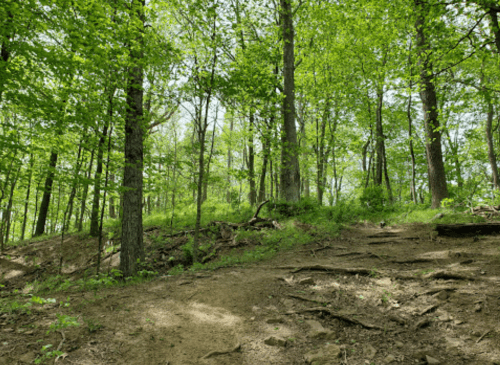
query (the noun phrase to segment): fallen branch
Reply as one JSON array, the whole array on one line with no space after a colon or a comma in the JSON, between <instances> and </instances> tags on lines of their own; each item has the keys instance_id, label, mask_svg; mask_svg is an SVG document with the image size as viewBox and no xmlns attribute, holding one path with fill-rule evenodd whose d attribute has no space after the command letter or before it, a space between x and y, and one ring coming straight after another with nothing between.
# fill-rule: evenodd
<instances>
[{"instance_id":1,"label":"fallen branch","mask_svg":"<svg viewBox=\"0 0 500 365\"><path fill-rule=\"evenodd\" d=\"M315 308L306 309L295 311L291 311L284 313L287 315L295 314L310 313L317 313L317 312L321 313L326 314L332 317L352 324L356 324L360 325L365 328L369 329L386 330L382 327L366 323L356 319L343 315L337 314L326 308L319 307Z\"/></svg>"},{"instance_id":2,"label":"fallen branch","mask_svg":"<svg viewBox=\"0 0 500 365\"><path fill-rule=\"evenodd\" d=\"M224 351L220 351L216 350L217 351L212 351L202 357L202 359L206 359L217 356L222 355L223 355L239 351L241 347L241 345L238 341L238 343L236 346L229 350Z\"/></svg>"}]
</instances>

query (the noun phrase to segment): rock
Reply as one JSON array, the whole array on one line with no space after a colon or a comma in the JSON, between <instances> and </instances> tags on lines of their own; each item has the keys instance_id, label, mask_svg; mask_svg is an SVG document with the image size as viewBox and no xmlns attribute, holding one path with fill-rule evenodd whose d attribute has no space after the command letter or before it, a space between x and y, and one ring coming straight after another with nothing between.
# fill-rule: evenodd
<instances>
[{"instance_id":1,"label":"rock","mask_svg":"<svg viewBox=\"0 0 500 365\"><path fill-rule=\"evenodd\" d=\"M293 300L291 299L284 299L282 302L282 303L285 307L290 309L294 307L295 304Z\"/></svg>"},{"instance_id":2,"label":"rock","mask_svg":"<svg viewBox=\"0 0 500 365\"><path fill-rule=\"evenodd\" d=\"M179 286L192 284L192 281L186 280L182 280L178 282L177 285Z\"/></svg>"},{"instance_id":3,"label":"rock","mask_svg":"<svg viewBox=\"0 0 500 365\"><path fill-rule=\"evenodd\" d=\"M274 336L270 336L264 340L264 343L270 346L285 347L286 345L286 340L282 338Z\"/></svg>"},{"instance_id":4,"label":"rock","mask_svg":"<svg viewBox=\"0 0 500 365\"><path fill-rule=\"evenodd\" d=\"M482 310L482 306L480 304L476 304L474 307L474 312L480 312Z\"/></svg>"},{"instance_id":5,"label":"rock","mask_svg":"<svg viewBox=\"0 0 500 365\"><path fill-rule=\"evenodd\" d=\"M308 320L304 322L310 327L310 330L308 334L308 337L315 339L335 340L337 338L336 334L332 331L324 328L318 321L312 320Z\"/></svg>"},{"instance_id":6,"label":"rock","mask_svg":"<svg viewBox=\"0 0 500 365\"><path fill-rule=\"evenodd\" d=\"M383 360L385 364L390 364L396 361L396 357L393 355L391 354L389 355Z\"/></svg>"},{"instance_id":7,"label":"rock","mask_svg":"<svg viewBox=\"0 0 500 365\"><path fill-rule=\"evenodd\" d=\"M438 299L443 301L447 299L448 299L449 295L447 292L447 291L444 290L439 292L435 294L434 293L434 297Z\"/></svg>"},{"instance_id":8,"label":"rock","mask_svg":"<svg viewBox=\"0 0 500 365\"><path fill-rule=\"evenodd\" d=\"M300 279L298 282L299 285L315 285L315 283L313 279L314 278L308 277L306 278Z\"/></svg>"},{"instance_id":9,"label":"rock","mask_svg":"<svg viewBox=\"0 0 500 365\"><path fill-rule=\"evenodd\" d=\"M426 356L426 360L428 364L429 365L437 365L441 363L438 359L435 358L428 355Z\"/></svg>"},{"instance_id":10,"label":"rock","mask_svg":"<svg viewBox=\"0 0 500 365\"><path fill-rule=\"evenodd\" d=\"M313 350L305 354L304 358L307 364L314 365L335 365L340 364L340 358L341 352L340 347L334 344L327 344L326 346L320 349Z\"/></svg>"},{"instance_id":11,"label":"rock","mask_svg":"<svg viewBox=\"0 0 500 365\"><path fill-rule=\"evenodd\" d=\"M370 344L365 344L363 347L363 354L364 354L366 358L370 359L370 360L374 358L377 352L377 350Z\"/></svg>"},{"instance_id":12,"label":"rock","mask_svg":"<svg viewBox=\"0 0 500 365\"><path fill-rule=\"evenodd\" d=\"M284 320L281 318L270 318L266 320L266 323L271 324L275 324L284 323Z\"/></svg>"},{"instance_id":13,"label":"rock","mask_svg":"<svg viewBox=\"0 0 500 365\"><path fill-rule=\"evenodd\" d=\"M394 345L397 349L400 349L404 347L404 344L402 342L398 341L396 341Z\"/></svg>"}]
</instances>

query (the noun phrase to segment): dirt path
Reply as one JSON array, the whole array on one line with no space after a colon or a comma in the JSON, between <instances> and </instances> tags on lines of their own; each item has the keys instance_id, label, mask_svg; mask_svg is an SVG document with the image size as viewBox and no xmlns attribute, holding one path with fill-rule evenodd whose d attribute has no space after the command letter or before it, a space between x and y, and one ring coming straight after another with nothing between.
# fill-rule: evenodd
<instances>
[{"instance_id":1,"label":"dirt path","mask_svg":"<svg viewBox=\"0 0 500 365\"><path fill-rule=\"evenodd\" d=\"M500 247L498 237L440 238L423 224L381 228L370 225L360 225L343 231L341 238L283 253L273 260L241 268L232 268L173 277L163 277L146 284L89 292L56 295L57 304L47 304L27 315L0 315L0 364L30 364L39 355L41 346L49 343L65 353L56 364L161 364L178 365L201 364L213 365L310 364L500 364ZM82 325L46 333L59 314L75 315ZM70 302L68 309L60 303ZM19 270L18 264L11 269Z\"/></svg>"}]
</instances>

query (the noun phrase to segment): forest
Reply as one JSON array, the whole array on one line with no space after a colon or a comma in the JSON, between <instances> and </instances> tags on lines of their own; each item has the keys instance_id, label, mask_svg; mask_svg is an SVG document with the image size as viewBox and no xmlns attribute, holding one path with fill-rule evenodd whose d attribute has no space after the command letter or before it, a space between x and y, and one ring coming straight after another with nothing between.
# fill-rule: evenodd
<instances>
[{"instance_id":1,"label":"forest","mask_svg":"<svg viewBox=\"0 0 500 365\"><path fill-rule=\"evenodd\" d=\"M275 206L296 204L380 210L413 206L470 208L478 204L498 205L497 191L500 187L497 164L500 141L499 76L500 30L498 20L500 5L493 0L405 0L315 1L121 0L105 1L77 0L2 0L0 10L0 181L0 247L39 236L86 231L93 237L102 237L103 224L121 227L121 269L126 277L137 272L137 260L144 260L143 220L161 216L165 225L175 226L179 216L188 211L196 215L195 230L215 212L253 209L267 199ZM196 261L199 234L195 234L194 257Z\"/></svg>"},{"instance_id":2,"label":"forest","mask_svg":"<svg viewBox=\"0 0 500 365\"><path fill-rule=\"evenodd\" d=\"M0 0L0 364L259 365L500 364L500 247L500 184L497 160L500 152L500 2L494 0Z\"/></svg>"}]
</instances>

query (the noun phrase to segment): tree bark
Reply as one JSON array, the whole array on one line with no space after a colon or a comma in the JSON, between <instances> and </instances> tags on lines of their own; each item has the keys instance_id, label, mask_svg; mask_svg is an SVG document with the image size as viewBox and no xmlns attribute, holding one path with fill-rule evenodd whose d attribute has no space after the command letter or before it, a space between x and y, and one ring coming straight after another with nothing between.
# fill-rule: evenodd
<instances>
[{"instance_id":1,"label":"tree bark","mask_svg":"<svg viewBox=\"0 0 500 365\"><path fill-rule=\"evenodd\" d=\"M432 197L432 203L431 207L434 209L439 208L442 200L448 197L448 193L441 143L441 134L439 120L437 98L434 82L434 76L432 72L432 63L429 59L427 53L429 50L429 42L426 37L426 16L428 12L426 7L426 3L420 0L416 0L416 15L417 17L415 25L416 31L416 42L419 55L420 77L420 96L423 104L424 122L426 133L426 145L429 185Z\"/></svg>"},{"instance_id":2,"label":"tree bark","mask_svg":"<svg viewBox=\"0 0 500 365\"><path fill-rule=\"evenodd\" d=\"M77 216L77 220L75 224L75 228L76 227L78 232L81 232L83 229L83 220L86 206L86 202L88 195L88 187L89 187L88 183L85 183L83 187L81 203L80 212L79 216ZM87 180L90 180L93 165L94 157L94 151L92 151L87 174Z\"/></svg>"},{"instance_id":3,"label":"tree bark","mask_svg":"<svg viewBox=\"0 0 500 365\"><path fill-rule=\"evenodd\" d=\"M115 201L114 197L111 193L110 195L109 200L109 217L114 219L116 218ZM114 186L115 180L115 176L114 174L110 174L110 181Z\"/></svg>"},{"instance_id":4,"label":"tree bark","mask_svg":"<svg viewBox=\"0 0 500 365\"><path fill-rule=\"evenodd\" d=\"M294 50L294 36L293 15L292 11L291 0L281 0L281 9L283 40L284 84L283 117L283 127L281 139L281 198L288 202L297 202L300 198L300 187L299 152L295 122L295 94L294 71L295 67Z\"/></svg>"},{"instance_id":5,"label":"tree bark","mask_svg":"<svg viewBox=\"0 0 500 365\"><path fill-rule=\"evenodd\" d=\"M50 203L52 188L54 180L57 162L58 158L58 154L56 151L52 151L50 157L47 176L45 181L44 192L41 203L35 232L33 236L36 237L44 234L47 217L48 212Z\"/></svg>"},{"instance_id":6,"label":"tree bark","mask_svg":"<svg viewBox=\"0 0 500 365\"><path fill-rule=\"evenodd\" d=\"M106 141L105 140L108 134L109 120L110 119L106 118L105 124L99 139L97 150L97 160L96 169L94 177L94 192L90 223L90 236L97 237L99 233L99 209L100 195L101 179L103 166L104 146Z\"/></svg>"},{"instance_id":7,"label":"tree bark","mask_svg":"<svg viewBox=\"0 0 500 365\"><path fill-rule=\"evenodd\" d=\"M255 172L255 163L254 140L254 114L252 110L249 117L248 140L248 159L247 163L248 171L248 178L250 191L249 194L249 202L252 207L256 204L256 195Z\"/></svg>"},{"instance_id":8,"label":"tree bark","mask_svg":"<svg viewBox=\"0 0 500 365\"><path fill-rule=\"evenodd\" d=\"M485 125L485 130L487 142L488 150L488 156L490 164L492 171L492 175L493 185L495 189L500 190L500 185L498 169L494 147L492 132L492 125L494 114L494 110L490 95L486 93L485 96L487 104L488 109L487 114L487 119Z\"/></svg>"},{"instance_id":9,"label":"tree bark","mask_svg":"<svg viewBox=\"0 0 500 365\"><path fill-rule=\"evenodd\" d=\"M129 68L127 85L125 125L125 163L123 181L124 192L123 203L122 235L120 257L120 269L124 277L129 277L135 275L138 269L138 263L144 261L143 226L142 220L143 180L143 141L145 129L143 111L143 85L144 73L142 64L144 56L143 52L144 43L143 39L145 16L144 12L145 0L132 0L130 18L135 27L131 42L129 59L131 64Z\"/></svg>"},{"instance_id":10,"label":"tree bark","mask_svg":"<svg viewBox=\"0 0 500 365\"><path fill-rule=\"evenodd\" d=\"M33 171L34 161L33 154L30 154L30 161L27 191L26 193L26 197L24 209L22 226L21 231L21 241L24 240L25 236L26 227L27 221L30 194L31 188Z\"/></svg>"}]
</instances>

